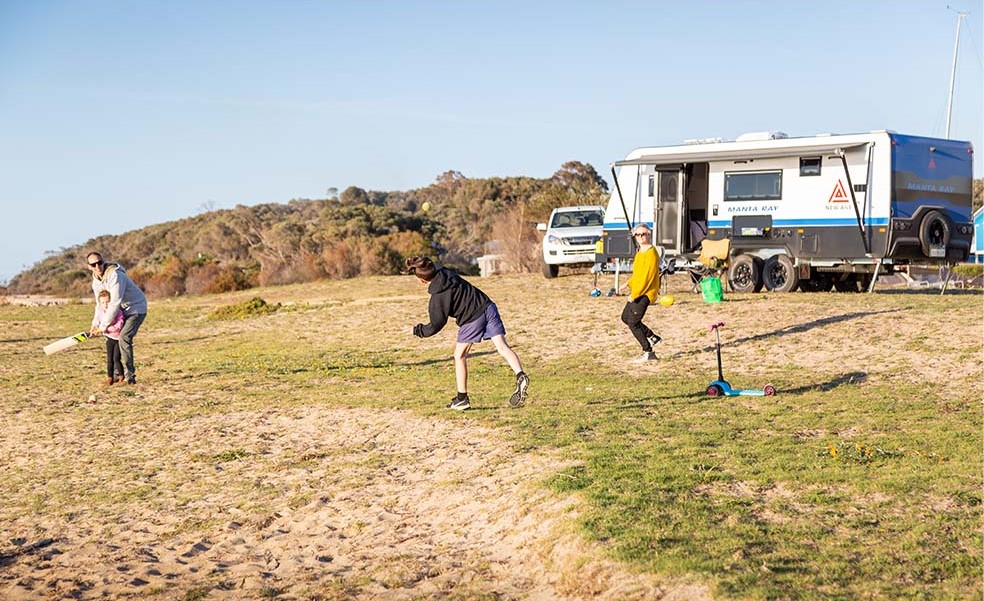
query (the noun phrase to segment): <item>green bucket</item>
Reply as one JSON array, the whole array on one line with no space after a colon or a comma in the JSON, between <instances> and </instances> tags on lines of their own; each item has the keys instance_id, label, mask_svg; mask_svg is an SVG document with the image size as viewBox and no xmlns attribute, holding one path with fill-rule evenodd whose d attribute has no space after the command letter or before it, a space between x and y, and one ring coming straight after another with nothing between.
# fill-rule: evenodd
<instances>
[{"instance_id":1,"label":"green bucket","mask_svg":"<svg viewBox=\"0 0 984 601\"><path fill-rule=\"evenodd\" d=\"M718 303L723 301L723 291L720 278L713 276L704 277L700 282L700 286L702 291L703 298L706 303Z\"/></svg>"}]
</instances>

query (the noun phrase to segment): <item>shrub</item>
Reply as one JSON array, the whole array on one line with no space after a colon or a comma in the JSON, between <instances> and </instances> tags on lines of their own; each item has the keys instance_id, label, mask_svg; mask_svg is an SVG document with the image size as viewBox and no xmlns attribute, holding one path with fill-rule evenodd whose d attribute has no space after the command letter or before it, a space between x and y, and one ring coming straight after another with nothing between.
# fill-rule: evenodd
<instances>
[{"instance_id":1,"label":"shrub","mask_svg":"<svg viewBox=\"0 0 984 601\"><path fill-rule=\"evenodd\" d=\"M279 310L283 306L279 303L273 305L269 304L263 299L259 297L254 297L246 301L231 305L220 307L214 310L208 315L208 319L213 320L228 320L243 319L271 314Z\"/></svg>"},{"instance_id":2,"label":"shrub","mask_svg":"<svg viewBox=\"0 0 984 601\"><path fill-rule=\"evenodd\" d=\"M135 270L133 279L149 297L167 297L180 295L185 292L185 284L183 278L175 275L162 273L158 274L150 274L144 275L139 270Z\"/></svg>"},{"instance_id":3,"label":"shrub","mask_svg":"<svg viewBox=\"0 0 984 601\"><path fill-rule=\"evenodd\" d=\"M320 256L301 251L298 256L282 259L278 257L262 257L261 262L261 267L258 277L259 284L263 286L274 285L283 285L313 281L321 278L326 275L321 263Z\"/></svg>"},{"instance_id":4,"label":"shrub","mask_svg":"<svg viewBox=\"0 0 984 601\"><path fill-rule=\"evenodd\" d=\"M327 244L321 254L326 274L329 278L338 279L350 278L358 275L360 270L359 249L355 248L348 239Z\"/></svg>"},{"instance_id":5,"label":"shrub","mask_svg":"<svg viewBox=\"0 0 984 601\"><path fill-rule=\"evenodd\" d=\"M968 278L975 278L984 275L984 265L978 264L958 264L953 269L953 273Z\"/></svg>"},{"instance_id":6,"label":"shrub","mask_svg":"<svg viewBox=\"0 0 984 601\"><path fill-rule=\"evenodd\" d=\"M255 271L235 264L221 265L213 263L190 267L185 282L186 294L213 294L248 289L256 286Z\"/></svg>"},{"instance_id":7,"label":"shrub","mask_svg":"<svg viewBox=\"0 0 984 601\"><path fill-rule=\"evenodd\" d=\"M427 238L421 232L408 231L404 231L386 235L381 238L382 242L398 257L395 267L395 271L389 271L386 273L399 273L403 266L402 261L402 257L416 256L428 256L434 253Z\"/></svg>"},{"instance_id":8,"label":"shrub","mask_svg":"<svg viewBox=\"0 0 984 601\"><path fill-rule=\"evenodd\" d=\"M157 297L177 296L185 293L185 277L187 269L185 264L181 259L169 252L163 254L150 256L131 271L129 275L143 290L148 296Z\"/></svg>"}]
</instances>

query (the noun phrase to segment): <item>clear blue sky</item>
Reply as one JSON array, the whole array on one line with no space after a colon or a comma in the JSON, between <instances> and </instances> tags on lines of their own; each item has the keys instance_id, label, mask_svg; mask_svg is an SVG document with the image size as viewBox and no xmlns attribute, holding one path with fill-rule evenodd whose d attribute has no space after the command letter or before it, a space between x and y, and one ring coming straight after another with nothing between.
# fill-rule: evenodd
<instances>
[{"instance_id":1,"label":"clear blue sky","mask_svg":"<svg viewBox=\"0 0 984 601\"><path fill-rule=\"evenodd\" d=\"M577 1L171 0L0 0L0 198L4 227L0 280L6 280L51 252L89 240L199 213L204 208L325 197L328 187L400 190L425 186L449 169L470 177L517 176L548 177L569 159L588 162L609 179L608 165L638 146L676 144L687 138L734 137L746 131L780 130L792 135L889 129L910 134L943 136L957 17L944 0ZM954 9L971 12L962 31L951 137L971 140L977 149L975 175L982 176L982 0L949 0Z\"/></svg>"}]
</instances>

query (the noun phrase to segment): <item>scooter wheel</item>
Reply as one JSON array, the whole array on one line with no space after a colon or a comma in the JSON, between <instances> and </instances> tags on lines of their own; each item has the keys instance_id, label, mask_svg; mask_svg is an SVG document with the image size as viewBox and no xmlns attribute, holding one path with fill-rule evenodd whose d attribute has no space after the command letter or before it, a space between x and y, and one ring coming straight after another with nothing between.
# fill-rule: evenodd
<instances>
[{"instance_id":1,"label":"scooter wheel","mask_svg":"<svg viewBox=\"0 0 984 601\"><path fill-rule=\"evenodd\" d=\"M766 385L763 390L765 396L773 396L776 394L776 390L774 386L770 385Z\"/></svg>"},{"instance_id":2,"label":"scooter wheel","mask_svg":"<svg viewBox=\"0 0 984 601\"><path fill-rule=\"evenodd\" d=\"M706 390L706 395L712 397L721 396L725 393L723 389L720 385L715 384L709 385Z\"/></svg>"}]
</instances>

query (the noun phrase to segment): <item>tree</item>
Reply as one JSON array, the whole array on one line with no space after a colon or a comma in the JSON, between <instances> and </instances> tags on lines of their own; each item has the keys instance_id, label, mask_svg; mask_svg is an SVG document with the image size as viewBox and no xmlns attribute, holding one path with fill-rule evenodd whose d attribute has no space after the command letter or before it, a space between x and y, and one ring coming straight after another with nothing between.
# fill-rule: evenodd
<instances>
[{"instance_id":1,"label":"tree","mask_svg":"<svg viewBox=\"0 0 984 601\"><path fill-rule=\"evenodd\" d=\"M502 268L503 272L525 273L538 271L542 260L538 232L531 226L525 205L519 204L509 211L498 216L493 223L492 230L492 236L498 243L498 254L503 257Z\"/></svg>"},{"instance_id":2,"label":"tree","mask_svg":"<svg viewBox=\"0 0 984 601\"><path fill-rule=\"evenodd\" d=\"M354 186L350 186L343 191L338 200L343 204L347 205L364 204L368 203L368 196L365 190Z\"/></svg>"},{"instance_id":3,"label":"tree","mask_svg":"<svg viewBox=\"0 0 984 601\"><path fill-rule=\"evenodd\" d=\"M85 252L93 248L124 264L132 275L147 277L148 286L161 295L243 289L258 284L301 282L320 277L343 277L396 273L407 254L434 254L442 263L468 271L491 238L500 238L510 250L513 269L537 269L537 236L530 222L545 219L553 207L574 204L597 204L607 186L590 165L572 161L564 164L552 178L502 177L469 179L453 169L440 174L433 184L419 189L389 192L369 191L352 185L339 194L336 187L327 188L329 198L317 200L295 199L288 202L218 209L209 203L201 207L204 211L192 217L150 226L117 236L98 236L81 245L51 253L36 265L11 279L6 287L9 293L85 294L91 277L82 266Z\"/></svg>"},{"instance_id":4,"label":"tree","mask_svg":"<svg viewBox=\"0 0 984 601\"><path fill-rule=\"evenodd\" d=\"M551 179L569 191L575 196L581 198L597 198L608 192L607 184L590 164L585 164L578 161L568 161L562 165L561 169L554 173Z\"/></svg>"}]
</instances>

